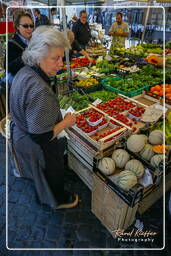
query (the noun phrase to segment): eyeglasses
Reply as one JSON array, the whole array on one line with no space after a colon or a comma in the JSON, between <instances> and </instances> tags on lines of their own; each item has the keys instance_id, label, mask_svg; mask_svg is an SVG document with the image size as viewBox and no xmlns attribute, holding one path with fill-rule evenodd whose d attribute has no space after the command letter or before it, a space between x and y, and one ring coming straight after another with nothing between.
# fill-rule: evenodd
<instances>
[{"instance_id":1,"label":"eyeglasses","mask_svg":"<svg viewBox=\"0 0 171 256\"><path fill-rule=\"evenodd\" d=\"M34 28L34 25L32 24L18 24L25 28Z\"/></svg>"}]
</instances>

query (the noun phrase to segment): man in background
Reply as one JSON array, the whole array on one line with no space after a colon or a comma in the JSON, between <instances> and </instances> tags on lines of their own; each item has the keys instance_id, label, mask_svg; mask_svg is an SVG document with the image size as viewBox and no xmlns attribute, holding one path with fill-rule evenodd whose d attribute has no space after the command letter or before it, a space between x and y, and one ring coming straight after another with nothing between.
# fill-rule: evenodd
<instances>
[{"instance_id":1,"label":"man in background","mask_svg":"<svg viewBox=\"0 0 171 256\"><path fill-rule=\"evenodd\" d=\"M91 38L91 31L89 25L87 21L87 14L85 10L82 10L80 13L79 18L73 25L72 30L75 36L75 38L80 45L82 49L85 49L89 42Z\"/></svg>"},{"instance_id":2,"label":"man in background","mask_svg":"<svg viewBox=\"0 0 171 256\"><path fill-rule=\"evenodd\" d=\"M47 16L42 14L41 13L39 9L34 9L33 13L34 12L35 19L36 17L35 26L37 27L41 25L50 25L50 22Z\"/></svg>"},{"instance_id":3,"label":"man in background","mask_svg":"<svg viewBox=\"0 0 171 256\"><path fill-rule=\"evenodd\" d=\"M117 48L125 48L125 39L128 37L129 33L129 27L127 23L122 20L122 13L118 12L116 14L116 22L113 23L109 31L109 35L113 37L111 46L109 54L112 55L114 54L114 49Z\"/></svg>"}]
</instances>

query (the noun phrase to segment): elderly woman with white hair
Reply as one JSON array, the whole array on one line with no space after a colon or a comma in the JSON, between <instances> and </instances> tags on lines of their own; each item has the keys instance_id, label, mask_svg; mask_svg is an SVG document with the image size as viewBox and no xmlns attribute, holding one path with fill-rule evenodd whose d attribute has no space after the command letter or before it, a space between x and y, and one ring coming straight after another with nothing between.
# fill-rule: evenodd
<instances>
[{"instance_id":1,"label":"elderly woman with white hair","mask_svg":"<svg viewBox=\"0 0 171 256\"><path fill-rule=\"evenodd\" d=\"M61 209L75 207L78 203L78 196L64 190L64 164L63 157L65 146L65 139L58 136L63 130L75 124L76 118L74 114L67 114L63 120L59 105L53 92L50 86L50 77L55 76L57 72L63 64L62 59L66 48L70 48L70 45L63 33L45 26L44 29L38 28L34 31L28 47L24 52L22 57L25 65L17 74L13 82L10 94L10 108L12 119L12 143L17 156L22 176L33 178L40 202L47 204L54 208Z\"/></svg>"}]
</instances>

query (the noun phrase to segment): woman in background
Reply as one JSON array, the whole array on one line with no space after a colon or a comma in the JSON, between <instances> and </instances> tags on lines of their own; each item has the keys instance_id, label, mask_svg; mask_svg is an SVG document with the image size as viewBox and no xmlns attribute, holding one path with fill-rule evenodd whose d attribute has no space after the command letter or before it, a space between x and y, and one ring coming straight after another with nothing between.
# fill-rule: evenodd
<instances>
[{"instance_id":1,"label":"woman in background","mask_svg":"<svg viewBox=\"0 0 171 256\"><path fill-rule=\"evenodd\" d=\"M14 15L14 24L16 32L15 33L13 37L8 42L8 57L7 55L8 63L8 75L9 87L11 84L13 79L16 74L24 65L23 61L22 60L22 54L25 49L28 45L30 38L31 38L34 27L34 25L32 17L28 12L22 11L17 11Z\"/></svg>"}]
</instances>

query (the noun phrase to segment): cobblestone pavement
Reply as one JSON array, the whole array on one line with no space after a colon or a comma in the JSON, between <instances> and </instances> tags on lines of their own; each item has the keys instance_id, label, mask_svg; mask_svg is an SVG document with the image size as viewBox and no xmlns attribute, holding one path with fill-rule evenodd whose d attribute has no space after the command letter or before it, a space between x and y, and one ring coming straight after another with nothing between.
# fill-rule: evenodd
<instances>
[{"instance_id":1,"label":"cobblestone pavement","mask_svg":"<svg viewBox=\"0 0 171 256\"><path fill-rule=\"evenodd\" d=\"M118 256L125 255L154 255L171 255L171 251L169 247L171 243L171 233L168 232L171 228L170 217L166 208L166 247L165 251L138 251L136 250L132 251L124 250L120 251L104 250L74 250L74 248L131 248L158 248L162 247L162 200L159 200L151 209L141 216L144 226L144 230L149 230L159 233L153 243L148 243L144 244L127 242L119 242L111 236L109 232L102 226L100 222L91 212L91 194L89 190L73 172L68 170L66 172L66 180L68 189L79 193L82 201L78 207L74 209L55 211L44 205L39 205L36 199L34 184L29 180L21 178L15 178L11 173L9 163L9 191L8 214L8 248L46 248L46 250L7 250L5 244L5 156L5 139L0 135L0 168L1 172L0 179L0 191L2 196L0 198L0 256L43 256L47 255L66 256L109 256L114 255ZM67 251L62 250L58 251L52 250L48 250L48 248L71 248ZM169 192L166 195L166 202L168 202ZM128 229L130 230L134 228L134 225Z\"/></svg>"}]
</instances>

